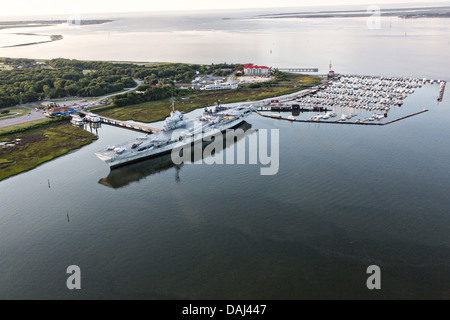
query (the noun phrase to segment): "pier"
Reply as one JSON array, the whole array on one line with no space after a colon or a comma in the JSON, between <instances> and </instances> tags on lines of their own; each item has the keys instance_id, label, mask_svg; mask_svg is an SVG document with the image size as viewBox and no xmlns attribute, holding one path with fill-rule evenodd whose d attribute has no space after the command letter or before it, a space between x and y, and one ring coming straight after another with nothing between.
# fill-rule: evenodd
<instances>
[{"instance_id":1,"label":"pier","mask_svg":"<svg viewBox=\"0 0 450 320\"><path fill-rule=\"evenodd\" d=\"M266 111L287 112L297 111L301 112L323 112L332 111L326 107L316 106L307 107L301 106L297 104L292 104L294 105L282 106L275 106L257 107L258 112L259 111Z\"/></svg>"},{"instance_id":2,"label":"pier","mask_svg":"<svg viewBox=\"0 0 450 320\"><path fill-rule=\"evenodd\" d=\"M394 123L405 119L411 117L430 111L428 109L424 109L424 110L399 118L384 123L370 122L352 122L337 120L330 121L326 121L320 120L321 121L305 120L298 120L300 119L292 120L287 118L277 117L273 117L270 115L265 115L258 111L255 111L257 114L263 117L274 119L283 120L292 122L311 123L337 124L359 125L378 126L382 126Z\"/></svg>"},{"instance_id":3,"label":"pier","mask_svg":"<svg viewBox=\"0 0 450 320\"><path fill-rule=\"evenodd\" d=\"M113 119L108 118L99 116L101 120L102 123L109 124L126 128L138 131L142 131L148 133L160 132L162 130L154 128L141 125Z\"/></svg>"},{"instance_id":4,"label":"pier","mask_svg":"<svg viewBox=\"0 0 450 320\"><path fill-rule=\"evenodd\" d=\"M155 128L141 125L128 122L109 118L98 115L97 115L100 119L102 123L108 124L112 125L126 128L138 131L140 131L148 133L160 132L162 130ZM86 115L89 113L82 111L79 112L83 114Z\"/></svg>"},{"instance_id":5,"label":"pier","mask_svg":"<svg viewBox=\"0 0 450 320\"><path fill-rule=\"evenodd\" d=\"M428 109L425 109L419 112L408 115L391 121L384 123L385 125L393 123L404 119L418 115L429 111Z\"/></svg>"},{"instance_id":6,"label":"pier","mask_svg":"<svg viewBox=\"0 0 450 320\"><path fill-rule=\"evenodd\" d=\"M314 72L319 72L319 69L317 68L279 68L278 70L283 72L294 73Z\"/></svg>"}]
</instances>

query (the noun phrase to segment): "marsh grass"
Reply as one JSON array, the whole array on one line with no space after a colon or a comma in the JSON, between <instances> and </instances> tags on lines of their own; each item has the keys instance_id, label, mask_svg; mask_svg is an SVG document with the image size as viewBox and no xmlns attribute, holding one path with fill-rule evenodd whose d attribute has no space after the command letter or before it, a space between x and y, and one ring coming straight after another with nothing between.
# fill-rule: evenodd
<instances>
[{"instance_id":1,"label":"marsh grass","mask_svg":"<svg viewBox=\"0 0 450 320\"><path fill-rule=\"evenodd\" d=\"M78 127L76 127L64 121L65 122L53 122L44 124L39 127L26 130L22 132L1 135L0 140L4 142L12 142L21 139L15 146L9 147L4 147L0 149L0 181L9 177L34 168L41 164L88 144L97 139L96 136Z\"/></svg>"}]
</instances>

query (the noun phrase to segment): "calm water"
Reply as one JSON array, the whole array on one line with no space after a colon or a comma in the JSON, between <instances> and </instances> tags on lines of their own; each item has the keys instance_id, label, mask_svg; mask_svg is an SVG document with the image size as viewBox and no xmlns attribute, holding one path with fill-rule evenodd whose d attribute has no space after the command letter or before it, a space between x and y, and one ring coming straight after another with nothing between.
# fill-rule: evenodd
<instances>
[{"instance_id":1,"label":"calm water","mask_svg":"<svg viewBox=\"0 0 450 320\"><path fill-rule=\"evenodd\" d=\"M292 123L252 115L247 120L246 129L280 129L280 170L276 176L260 176L260 166L189 164L174 167L167 159L144 162L113 172L92 154L109 145L137 137L139 133L108 126L97 129L100 139L92 144L20 175L0 182L0 298L45 298L258 299L347 298L449 298L450 244L449 182L450 98L448 87L443 103L436 104L438 87L427 85L406 100L401 111L395 109L395 116L429 108L430 112L387 126L377 127ZM1 56L42 57L62 56L70 58L151 61L219 62L252 62L277 66L317 66L326 71L330 58L338 72L398 75L448 79L449 29L450 20L392 20L392 26L376 31L364 29L365 19L269 20L222 20L204 17L186 17L186 21L139 19L124 19L109 25L92 26L82 35L76 30L68 30L63 41L40 46L1 50ZM82 270L82 291L72 292L66 289L66 267L77 264ZM366 289L368 265L379 265L382 271L382 291L373 292Z\"/></svg>"}]
</instances>

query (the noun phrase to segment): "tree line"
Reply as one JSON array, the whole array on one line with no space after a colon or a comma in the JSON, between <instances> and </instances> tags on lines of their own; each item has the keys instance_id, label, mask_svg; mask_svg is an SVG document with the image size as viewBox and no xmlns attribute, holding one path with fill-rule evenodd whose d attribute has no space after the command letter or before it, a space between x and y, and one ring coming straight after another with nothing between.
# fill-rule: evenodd
<instances>
[{"instance_id":1,"label":"tree line","mask_svg":"<svg viewBox=\"0 0 450 320\"><path fill-rule=\"evenodd\" d=\"M142 102L167 98L167 92L171 91L170 95L176 93L174 88L156 89L150 86L160 84L172 85L176 82L190 82L198 74L216 74L227 75L244 65L234 64L214 64L207 66L203 65L176 63L168 63L149 65L144 65L129 63L118 63L99 61L82 61L59 58L43 62L38 62L32 59L24 59L2 58L0 63L11 66L10 70L0 70L0 108L6 107L48 99L62 98L75 96L82 97L96 97L119 91L128 88L136 86L134 79L143 80L145 94L131 94L125 97L119 96L113 100L118 105L123 105L126 100L130 102L146 100Z\"/></svg>"},{"instance_id":2,"label":"tree line","mask_svg":"<svg viewBox=\"0 0 450 320\"><path fill-rule=\"evenodd\" d=\"M115 107L122 107L130 105L138 104L151 101L155 101L165 99L174 96L174 97L185 94L187 90L182 90L172 86L159 86L146 89L144 93L140 93L132 92L115 96L111 99Z\"/></svg>"},{"instance_id":3,"label":"tree line","mask_svg":"<svg viewBox=\"0 0 450 320\"><path fill-rule=\"evenodd\" d=\"M88 97L93 97L119 91L123 89L136 86L136 83L131 76L125 73L112 73L106 68L91 69L87 72L86 65L73 63L61 63L58 59L43 63L37 64L34 60L16 59L8 59L1 61L5 64L13 66L13 69L0 71L0 108L47 99L61 98L73 96Z\"/></svg>"}]
</instances>

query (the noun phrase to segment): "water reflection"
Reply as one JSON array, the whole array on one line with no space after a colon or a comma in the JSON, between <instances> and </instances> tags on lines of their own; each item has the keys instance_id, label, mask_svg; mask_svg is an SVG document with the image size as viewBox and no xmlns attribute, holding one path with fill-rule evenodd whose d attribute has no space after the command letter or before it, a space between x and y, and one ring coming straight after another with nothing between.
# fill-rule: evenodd
<instances>
[{"instance_id":1,"label":"water reflection","mask_svg":"<svg viewBox=\"0 0 450 320\"><path fill-rule=\"evenodd\" d=\"M159 173L174 168L176 169L175 176L175 181L180 182L180 176L179 174L183 164L179 165L175 165L172 161L171 154L167 154L162 156L121 167L111 170L108 176L99 180L99 183L111 188L118 189L126 186L131 183L140 181L142 179L154 174ZM255 132L254 130L250 130L252 125L244 121L235 129L240 129L244 132L240 134L238 130L234 142L227 142L224 135L223 143L224 149L229 147L238 141L242 140L246 136ZM193 161L198 161L202 159L202 155L194 155L194 148L192 148L192 157ZM212 142L204 142L202 146L203 152L207 145Z\"/></svg>"},{"instance_id":2,"label":"water reflection","mask_svg":"<svg viewBox=\"0 0 450 320\"><path fill-rule=\"evenodd\" d=\"M99 134L98 129L101 128L101 123L99 122L96 123L92 122L85 123L87 122L85 122L80 118L75 117L75 118L71 120L71 124L74 126L82 128L87 131L88 131L97 136L99 136Z\"/></svg>"},{"instance_id":3,"label":"water reflection","mask_svg":"<svg viewBox=\"0 0 450 320\"><path fill-rule=\"evenodd\" d=\"M90 122L85 125L85 130L87 130L91 132L91 133L97 135L95 136L99 136L98 129L101 128L101 124L100 122L94 123L95 122Z\"/></svg>"}]
</instances>

